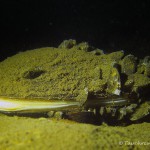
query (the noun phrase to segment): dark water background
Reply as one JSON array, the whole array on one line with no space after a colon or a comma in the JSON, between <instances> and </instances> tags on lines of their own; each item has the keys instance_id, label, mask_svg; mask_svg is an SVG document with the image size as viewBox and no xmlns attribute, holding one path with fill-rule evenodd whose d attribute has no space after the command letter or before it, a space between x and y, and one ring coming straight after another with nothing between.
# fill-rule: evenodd
<instances>
[{"instance_id":1,"label":"dark water background","mask_svg":"<svg viewBox=\"0 0 150 150\"><path fill-rule=\"evenodd\" d=\"M65 39L75 39L79 42L85 41L90 43L91 45L102 49L108 52L124 49L126 53L130 53L142 58L146 55L150 55L150 0L111 0L107 1L103 0L94 0L90 1L86 0L0 0L0 60L2 60L17 53L17 52L35 48L50 46L57 46Z\"/></svg>"}]
</instances>

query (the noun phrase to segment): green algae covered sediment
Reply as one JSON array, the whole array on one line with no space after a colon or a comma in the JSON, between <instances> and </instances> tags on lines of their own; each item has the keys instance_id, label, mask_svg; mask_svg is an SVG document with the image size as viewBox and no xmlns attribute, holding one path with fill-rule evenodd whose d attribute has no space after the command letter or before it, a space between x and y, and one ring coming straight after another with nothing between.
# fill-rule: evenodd
<instances>
[{"instance_id":1,"label":"green algae covered sediment","mask_svg":"<svg viewBox=\"0 0 150 150\"><path fill-rule=\"evenodd\" d=\"M85 90L87 87L89 92L98 91L103 91L105 85L109 76L112 65L111 65L114 55L111 54L110 57L106 57L106 55L101 56L97 56L91 53L79 50L77 50L75 46L71 49L61 49L57 48L47 47L48 48L43 48L22 52L11 57L7 59L0 63L0 95L8 96L13 97L45 97L48 99L68 99L72 98L77 100L81 100L84 96ZM103 75L104 76L100 77L100 70L103 70ZM115 57L117 56L115 53Z\"/></svg>"},{"instance_id":2,"label":"green algae covered sediment","mask_svg":"<svg viewBox=\"0 0 150 150\"><path fill-rule=\"evenodd\" d=\"M73 122L69 122L66 120L59 120L59 121L42 118L37 119L21 117L11 117L3 115L0 115L0 149L5 149L9 150L10 149L22 149L26 150L35 149L43 149L41 150L53 149L57 150L62 149L70 150L81 149L85 150L108 149L140 149L149 150L150 145L148 145L150 137L149 130L150 132L150 123L135 124L125 127L113 127L105 125L97 126L86 124L81 124ZM144 144L145 141L145 146Z\"/></svg>"},{"instance_id":3,"label":"green algae covered sediment","mask_svg":"<svg viewBox=\"0 0 150 150\"><path fill-rule=\"evenodd\" d=\"M68 100L72 99L84 102L87 98L87 92L90 93L104 94L105 93L111 94L118 88L119 74L119 68L120 66L122 71L126 71L122 73L133 73L128 75L128 79L124 86L128 88L128 82L133 81L135 91L139 88L150 85L150 78L142 74L138 74L136 71L136 65L134 60L130 62L131 66L135 66L130 68L128 64L129 63L125 64L124 59L131 57L124 57L124 52L122 51L113 52L109 54L100 54L96 55L95 52L97 49L92 51L82 50L89 45L83 43L72 47L71 49L63 48L67 45L56 48L48 47L42 48L21 52L7 59L0 63L0 96L14 97L23 98L35 98L56 99L61 99ZM113 67L116 62L119 67Z\"/></svg>"}]
</instances>

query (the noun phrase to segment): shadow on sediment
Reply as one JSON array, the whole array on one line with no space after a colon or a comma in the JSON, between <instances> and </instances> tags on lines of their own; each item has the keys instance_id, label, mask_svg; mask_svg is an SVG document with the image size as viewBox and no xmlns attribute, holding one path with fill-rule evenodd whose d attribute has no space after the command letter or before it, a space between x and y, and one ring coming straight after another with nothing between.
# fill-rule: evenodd
<instances>
[{"instance_id":1,"label":"shadow on sediment","mask_svg":"<svg viewBox=\"0 0 150 150\"><path fill-rule=\"evenodd\" d=\"M147 116L139 120L135 121L130 121L129 116L127 116L123 119L122 120L118 120L116 116L114 117L113 117L109 115L104 116L98 115L94 115L94 113L90 112L80 112L76 113L68 113L67 115L63 115L63 119L64 119L80 123L90 124L98 126L103 124L104 123L110 126L127 126L133 124L137 124L145 122L150 123L150 115ZM8 116L28 117L31 118L39 118L44 117L42 118L52 119L46 114L48 113L26 113L22 114L18 113L2 113ZM55 118L56 120L60 120L60 118Z\"/></svg>"},{"instance_id":2,"label":"shadow on sediment","mask_svg":"<svg viewBox=\"0 0 150 150\"><path fill-rule=\"evenodd\" d=\"M98 126L103 124L104 123L111 126L127 126L133 124L137 124L145 122L150 123L150 115L145 117L142 119L135 121L131 121L129 118L129 116L126 116L124 119L120 120L116 119L118 118L117 116L113 117L109 115L104 116L98 115L94 115L93 113L89 113L81 112L79 113L74 113L73 115L73 113L67 116L66 115L66 119L72 120L77 122L79 123L83 123L96 125Z\"/></svg>"}]
</instances>

